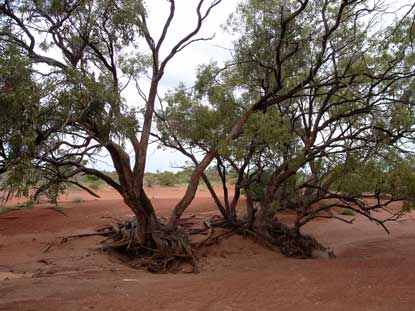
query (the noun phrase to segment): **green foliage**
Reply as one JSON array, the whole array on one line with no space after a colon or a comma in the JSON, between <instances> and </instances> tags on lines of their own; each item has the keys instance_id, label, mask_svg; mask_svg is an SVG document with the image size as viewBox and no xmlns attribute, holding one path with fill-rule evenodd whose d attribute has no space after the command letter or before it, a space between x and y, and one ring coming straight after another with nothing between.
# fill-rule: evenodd
<instances>
[{"instance_id":1,"label":"green foliage","mask_svg":"<svg viewBox=\"0 0 415 311\"><path fill-rule=\"evenodd\" d=\"M99 178L97 176L93 175L85 175L85 181L88 182L94 182L99 180Z\"/></svg>"},{"instance_id":2,"label":"green foliage","mask_svg":"<svg viewBox=\"0 0 415 311\"><path fill-rule=\"evenodd\" d=\"M273 205L273 210L277 211L288 208L293 208L298 207L303 194L295 188L301 183L301 174L300 174L289 177L285 182L280 185L279 189L275 192L274 197ZM267 188L270 183L272 173L271 169L260 173L257 171L257 177L254 181L250 183L248 188L244 192L248 193L253 201L259 202L263 202Z\"/></svg>"},{"instance_id":3,"label":"green foliage","mask_svg":"<svg viewBox=\"0 0 415 311\"><path fill-rule=\"evenodd\" d=\"M185 168L175 173L171 172L146 173L144 179L144 183L146 187L152 187L156 185L165 186L171 186L183 184L187 184L190 180L193 170L190 168ZM208 168L205 172L208 178L212 183L217 183L221 181L218 176L215 168Z\"/></svg>"},{"instance_id":4,"label":"green foliage","mask_svg":"<svg viewBox=\"0 0 415 311\"><path fill-rule=\"evenodd\" d=\"M7 171L5 183L8 189L19 195L29 195L29 189L35 187L48 188L73 177L71 172L79 167L53 163L39 159L47 159L59 162L76 163L84 165L110 141L115 140L122 146L127 138L137 134L139 127L138 110L127 106L121 95L119 80L123 75L139 79L151 65L150 58L144 53L131 53L143 32L143 18L146 14L143 2L135 0L117 1L72 1L49 0L45 1L33 1L13 2L1 7L0 86L0 141L1 145L0 172ZM90 145L89 133L99 142L85 156L83 148ZM52 201L61 190L54 189L48 192ZM45 63L49 65L33 68L32 63ZM89 141L86 145L82 142L82 137ZM18 27L28 30L20 33ZM17 27L11 26L18 19ZM96 186L94 180L86 180ZM28 42L26 46L18 42Z\"/></svg>"},{"instance_id":5,"label":"green foliage","mask_svg":"<svg viewBox=\"0 0 415 311\"><path fill-rule=\"evenodd\" d=\"M175 174L171 172L162 172L164 173L159 173L157 177L160 186L165 186L169 187L173 186L177 183L177 179Z\"/></svg>"},{"instance_id":6,"label":"green foliage","mask_svg":"<svg viewBox=\"0 0 415 311\"><path fill-rule=\"evenodd\" d=\"M176 175L177 183L180 184L185 184L189 183L191 176L191 175L193 172L194 171L190 168L186 168L179 171L174 175Z\"/></svg>"},{"instance_id":7,"label":"green foliage","mask_svg":"<svg viewBox=\"0 0 415 311\"><path fill-rule=\"evenodd\" d=\"M359 160L351 156L343 163L334 168L332 173L335 177L334 189L338 191L357 196L367 193L373 193L386 194L390 195L394 198L398 198L411 201L415 201L415 177L413 170L415 163L415 157L400 155L392 151L383 150L382 156L365 161Z\"/></svg>"},{"instance_id":8,"label":"green foliage","mask_svg":"<svg viewBox=\"0 0 415 311\"><path fill-rule=\"evenodd\" d=\"M153 187L154 185L158 184L158 179L156 175L151 173L146 173L144 177L144 185L147 187Z\"/></svg>"},{"instance_id":9,"label":"green foliage","mask_svg":"<svg viewBox=\"0 0 415 311\"><path fill-rule=\"evenodd\" d=\"M240 113L240 109L236 103L231 89L221 85L203 85L196 86L194 92L190 92L182 85L175 90L166 95L166 100L168 104L163 114L166 124L159 120L158 125L158 129L161 133L162 139L166 144L175 144L170 134L173 133L180 140L192 146L196 146L200 145L207 146L219 146ZM207 83L205 80L210 78L212 71L218 70L215 64L199 69L199 82ZM203 104L205 99L209 100L210 105ZM222 117L227 115L227 119Z\"/></svg>"},{"instance_id":10,"label":"green foliage","mask_svg":"<svg viewBox=\"0 0 415 311\"><path fill-rule=\"evenodd\" d=\"M36 129L38 122L43 122L47 124L44 113L44 110L39 103L42 92L41 88L35 83L30 62L22 54L21 50L13 46L5 45L0 50L0 142L1 146L0 163L0 171L7 170L5 177L8 189L17 189L17 195L27 195L29 188L35 184L38 175L33 170L31 159L31 154L36 146Z\"/></svg>"},{"instance_id":11,"label":"green foliage","mask_svg":"<svg viewBox=\"0 0 415 311\"><path fill-rule=\"evenodd\" d=\"M62 183L57 183L49 185L46 191L46 194L49 202L53 203L57 205L57 200L59 195L64 193L66 189L66 184Z\"/></svg>"},{"instance_id":12,"label":"green foliage","mask_svg":"<svg viewBox=\"0 0 415 311\"><path fill-rule=\"evenodd\" d=\"M340 213L341 215L348 216L354 216L355 214L355 212L353 210L349 209L343 209Z\"/></svg>"},{"instance_id":13,"label":"green foliage","mask_svg":"<svg viewBox=\"0 0 415 311\"><path fill-rule=\"evenodd\" d=\"M168 187L174 186L174 185L182 183L183 183L181 179L186 178L184 173L180 173L180 172L176 174L171 172L167 172L150 173L146 173L144 178L144 182L145 186L150 187L157 185Z\"/></svg>"}]
</instances>

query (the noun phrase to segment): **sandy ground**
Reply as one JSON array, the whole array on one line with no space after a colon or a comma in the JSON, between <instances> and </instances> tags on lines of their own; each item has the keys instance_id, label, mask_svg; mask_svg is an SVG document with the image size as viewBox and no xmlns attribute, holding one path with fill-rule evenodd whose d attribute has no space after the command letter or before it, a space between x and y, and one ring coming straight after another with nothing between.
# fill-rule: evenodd
<instances>
[{"instance_id":1,"label":"sandy ground","mask_svg":"<svg viewBox=\"0 0 415 311\"><path fill-rule=\"evenodd\" d=\"M306 260L289 259L247 240L235 236L208 250L208 256L202 258L202 272L198 274L181 273L177 274L157 275L127 267L114 258L96 249L99 237L76 239L52 247L46 254L43 250L52 242L63 236L90 232L111 221L108 217L125 218L132 214L113 190L100 191L102 198L97 200L84 193L72 192L61 198L66 216L51 209L45 203L31 210L17 211L0 216L0 310L229 310L317 310L322 311L351 310L415 310L415 227L412 220L390 225L392 234L388 235L379 227L363 219L357 219L356 225L327 221L320 221L310 224L306 229L322 242L332 247L339 258L333 260L320 259ZM180 198L183 188L153 188L148 191L161 215L167 215L174 203ZM201 190L187 213L210 214L215 209L207 191Z\"/></svg>"}]
</instances>

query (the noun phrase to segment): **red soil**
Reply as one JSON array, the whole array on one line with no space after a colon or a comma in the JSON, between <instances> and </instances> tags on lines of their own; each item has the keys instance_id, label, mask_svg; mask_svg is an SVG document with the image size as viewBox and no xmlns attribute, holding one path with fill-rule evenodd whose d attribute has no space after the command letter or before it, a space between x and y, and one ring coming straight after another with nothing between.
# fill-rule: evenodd
<instances>
[{"instance_id":1,"label":"red soil","mask_svg":"<svg viewBox=\"0 0 415 311\"><path fill-rule=\"evenodd\" d=\"M89 232L111 221L107 217L125 218L132 214L114 191L99 191L103 198L96 200L82 192L73 192L61 198L66 216L42 205L29 210L11 212L0 216L0 310L229 310L317 310L321 311L352 310L415 310L415 298L413 286L415 282L415 227L412 220L390 224L392 235L387 235L381 228L366 220L358 218L355 225L329 221L320 221L309 224L306 229L322 242L332 247L338 256L336 260L315 259L311 260L289 259L240 237L234 236L209 249L202 259L201 274L153 275L144 271L134 270L95 248L101 238L95 237L70 240L66 243L53 246L46 254L42 251L58 237ZM149 192L160 215L166 215L183 192L183 188L151 188ZM206 190L199 192L188 213L201 214L210 214L216 210Z\"/></svg>"}]
</instances>

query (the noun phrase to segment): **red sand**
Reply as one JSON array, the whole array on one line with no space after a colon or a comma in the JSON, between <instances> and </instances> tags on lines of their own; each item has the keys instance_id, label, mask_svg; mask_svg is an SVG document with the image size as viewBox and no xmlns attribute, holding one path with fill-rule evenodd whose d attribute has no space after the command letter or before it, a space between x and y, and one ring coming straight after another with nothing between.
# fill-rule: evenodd
<instances>
[{"instance_id":1,"label":"red sand","mask_svg":"<svg viewBox=\"0 0 415 311\"><path fill-rule=\"evenodd\" d=\"M99 237L77 239L52 247L48 253L43 252L47 245L58 237L87 232L110 222L106 217L122 218L132 214L113 190L100 191L103 199L95 200L85 193L73 192L62 197L65 216L42 205L31 210L17 211L0 216L0 310L228 310L328 310L415 310L414 277L413 271L415 264L415 227L412 220L389 225L392 233L388 235L379 227L364 219L358 219L355 225L329 221L321 221L310 224L307 230L323 243L332 247L338 256L336 260L315 259L311 260L298 260L285 258L250 241L235 236L208 250L208 256L202 258L202 272L198 274L154 275L146 272L131 269L101 251L95 250ZM170 188L154 188L148 191L161 215L166 215L183 192L183 187ZM213 213L214 205L207 191L201 190L187 213Z\"/></svg>"}]
</instances>

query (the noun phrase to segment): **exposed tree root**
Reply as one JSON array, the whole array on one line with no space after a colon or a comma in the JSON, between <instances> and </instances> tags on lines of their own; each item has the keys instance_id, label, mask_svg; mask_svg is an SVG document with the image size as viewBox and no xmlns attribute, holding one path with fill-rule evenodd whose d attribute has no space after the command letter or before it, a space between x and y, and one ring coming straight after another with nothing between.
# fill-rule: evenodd
<instances>
[{"instance_id":1,"label":"exposed tree root","mask_svg":"<svg viewBox=\"0 0 415 311\"><path fill-rule=\"evenodd\" d=\"M271 243L277 246L285 256L289 257L306 259L307 258L312 258L315 251L320 251L327 252L329 258L335 258L334 252L320 244L316 239L309 235L305 235L297 233L285 224L276 221L272 223L269 229L269 234L273 239Z\"/></svg>"},{"instance_id":2,"label":"exposed tree root","mask_svg":"<svg viewBox=\"0 0 415 311\"><path fill-rule=\"evenodd\" d=\"M101 242L102 249L115 251L127 260L129 265L135 268L146 268L151 272L155 273L178 272L183 264L190 264L194 273L199 271L198 259L195 252L203 247L209 247L235 234L251 237L257 242L264 244L274 250L278 248L286 257L303 258L312 258L314 251L325 251L331 259L335 257L334 253L323 246L311 236L296 233L288 226L278 221L274 221L269 225L259 228L250 226L250 222L243 222L231 225L221 218L213 218L208 221L191 217L181 220L179 228L175 231L169 231L162 222L157 231L148 232L147 239L144 245L138 236L138 226L135 219L126 222L118 221L114 224L97 230L97 232L70 236L61 238L60 244L72 239L99 235L106 238ZM200 235L207 234L206 238L200 242L192 244L189 238L193 234ZM58 243L56 241L47 246L45 252ZM217 233L216 228L222 229Z\"/></svg>"},{"instance_id":3,"label":"exposed tree root","mask_svg":"<svg viewBox=\"0 0 415 311\"><path fill-rule=\"evenodd\" d=\"M218 242L222 239L230 236L234 234L239 234L245 236L249 236L257 242L264 244L272 249L279 248L283 255L288 257L305 259L309 258L313 258L316 251L326 253L329 258L334 258L336 257L333 251L329 248L325 247L312 237L313 236L301 234L295 231L287 225L278 221L274 221L269 224L261 228L249 226L249 222L244 222L233 226L225 232L215 236L212 230L212 234L207 239L203 241L203 246L209 246ZM229 223L227 223L222 219L217 219L211 223L212 227L229 228Z\"/></svg>"},{"instance_id":4,"label":"exposed tree root","mask_svg":"<svg viewBox=\"0 0 415 311\"><path fill-rule=\"evenodd\" d=\"M137 268L145 267L151 272L155 273L176 272L180 270L180 266L185 263L191 264L193 268L193 272L199 272L198 262L188 239L188 235L182 227L173 232L167 230L162 224L157 231L149 233L150 238L144 245L137 236L137 223L134 219L125 223L120 223L99 230L107 237L102 243L104 249L109 249L128 256L130 260L130 265Z\"/></svg>"}]
</instances>

